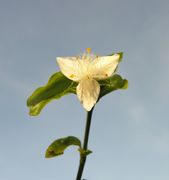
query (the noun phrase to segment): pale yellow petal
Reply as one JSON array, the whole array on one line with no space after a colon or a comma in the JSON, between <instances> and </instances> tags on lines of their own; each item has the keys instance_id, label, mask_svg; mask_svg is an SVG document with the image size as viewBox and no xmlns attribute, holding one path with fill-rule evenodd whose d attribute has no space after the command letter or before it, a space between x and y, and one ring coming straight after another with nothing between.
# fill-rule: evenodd
<instances>
[{"instance_id":1,"label":"pale yellow petal","mask_svg":"<svg viewBox=\"0 0 169 180\"><path fill-rule=\"evenodd\" d=\"M105 79L111 76L114 72L117 67L117 66L119 62L120 55L119 54L115 54L112 56L107 56L99 57L95 59L92 65L92 77L98 80Z\"/></svg>"},{"instance_id":2,"label":"pale yellow petal","mask_svg":"<svg viewBox=\"0 0 169 180\"><path fill-rule=\"evenodd\" d=\"M92 79L83 79L82 81L81 79L76 89L77 95L84 108L88 111L90 111L97 101L99 96L100 90L100 86L98 82L96 80Z\"/></svg>"},{"instance_id":3,"label":"pale yellow petal","mask_svg":"<svg viewBox=\"0 0 169 180\"><path fill-rule=\"evenodd\" d=\"M59 66L62 73L68 78L74 81L79 81L79 64L77 59L75 58L77 57L64 58L58 57L57 60L57 62Z\"/></svg>"}]
</instances>

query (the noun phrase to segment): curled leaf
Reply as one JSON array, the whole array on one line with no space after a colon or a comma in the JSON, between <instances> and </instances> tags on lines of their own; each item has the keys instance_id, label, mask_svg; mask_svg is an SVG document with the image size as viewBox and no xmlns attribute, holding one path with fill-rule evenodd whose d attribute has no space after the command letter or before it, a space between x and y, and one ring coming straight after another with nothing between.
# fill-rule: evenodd
<instances>
[{"instance_id":1,"label":"curled leaf","mask_svg":"<svg viewBox=\"0 0 169 180\"><path fill-rule=\"evenodd\" d=\"M64 153L65 149L66 149L70 146L72 145L79 146L80 149L81 147L81 141L77 138L73 136L69 136L67 137L61 138L56 140L47 148L45 156L46 158L50 158L61 155Z\"/></svg>"},{"instance_id":2,"label":"curled leaf","mask_svg":"<svg viewBox=\"0 0 169 180\"><path fill-rule=\"evenodd\" d=\"M128 85L128 81L127 80L122 78L120 75L116 74L111 77L107 79L100 81L99 82L99 83L101 87L99 99L109 93L118 89L127 89Z\"/></svg>"}]
</instances>

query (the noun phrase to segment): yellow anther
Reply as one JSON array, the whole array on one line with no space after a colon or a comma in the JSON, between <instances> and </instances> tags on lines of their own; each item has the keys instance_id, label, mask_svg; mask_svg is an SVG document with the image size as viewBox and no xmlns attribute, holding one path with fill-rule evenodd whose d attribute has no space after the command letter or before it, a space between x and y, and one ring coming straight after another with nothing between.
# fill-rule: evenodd
<instances>
[{"instance_id":1,"label":"yellow anther","mask_svg":"<svg viewBox=\"0 0 169 180\"><path fill-rule=\"evenodd\" d=\"M89 53L91 52L91 48L86 48L86 52Z\"/></svg>"}]
</instances>

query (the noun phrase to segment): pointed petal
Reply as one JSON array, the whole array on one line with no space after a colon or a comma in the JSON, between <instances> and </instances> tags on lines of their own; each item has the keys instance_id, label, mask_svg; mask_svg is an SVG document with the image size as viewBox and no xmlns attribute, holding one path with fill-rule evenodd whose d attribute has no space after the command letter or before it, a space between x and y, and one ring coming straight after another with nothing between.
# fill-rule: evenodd
<instances>
[{"instance_id":1,"label":"pointed petal","mask_svg":"<svg viewBox=\"0 0 169 180\"><path fill-rule=\"evenodd\" d=\"M117 66L119 62L120 56L119 54L115 54L112 56L107 56L99 57L95 59L92 66L93 66L93 72L92 77L98 80L105 79L111 76L114 72L117 67Z\"/></svg>"},{"instance_id":2,"label":"pointed petal","mask_svg":"<svg viewBox=\"0 0 169 180\"><path fill-rule=\"evenodd\" d=\"M79 81L79 72L78 74L79 70L78 70L79 68L79 64L77 59L75 58L77 57L64 58L58 57L57 60L57 62L60 68L62 73L69 79L70 79L74 81Z\"/></svg>"},{"instance_id":3,"label":"pointed petal","mask_svg":"<svg viewBox=\"0 0 169 180\"><path fill-rule=\"evenodd\" d=\"M76 89L76 92L78 97L84 108L88 111L90 111L95 104L97 102L100 91L100 86L98 82L96 80L92 79L84 79L80 81Z\"/></svg>"}]
</instances>

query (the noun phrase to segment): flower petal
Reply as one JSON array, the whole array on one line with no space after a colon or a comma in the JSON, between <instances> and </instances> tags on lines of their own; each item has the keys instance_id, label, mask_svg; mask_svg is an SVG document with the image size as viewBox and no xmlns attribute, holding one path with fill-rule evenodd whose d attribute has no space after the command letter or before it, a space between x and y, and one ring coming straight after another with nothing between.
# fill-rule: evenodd
<instances>
[{"instance_id":1,"label":"flower petal","mask_svg":"<svg viewBox=\"0 0 169 180\"><path fill-rule=\"evenodd\" d=\"M100 91L100 86L98 82L96 80L92 79L84 79L80 81L76 89L76 92L78 97L84 108L88 111L90 111L92 108L96 103L97 102Z\"/></svg>"},{"instance_id":2,"label":"flower petal","mask_svg":"<svg viewBox=\"0 0 169 180\"><path fill-rule=\"evenodd\" d=\"M117 67L117 66L119 62L120 56L119 54L115 54L112 56L108 56L98 57L95 59L94 59L92 67L93 67L93 72L92 77L98 80L106 79L107 78L111 76L114 72Z\"/></svg>"},{"instance_id":3,"label":"flower petal","mask_svg":"<svg viewBox=\"0 0 169 180\"><path fill-rule=\"evenodd\" d=\"M63 58L59 57L57 58L57 62L60 68L62 73L69 79L73 80L74 81L79 81L79 63L77 59L76 58L76 57Z\"/></svg>"}]
</instances>

